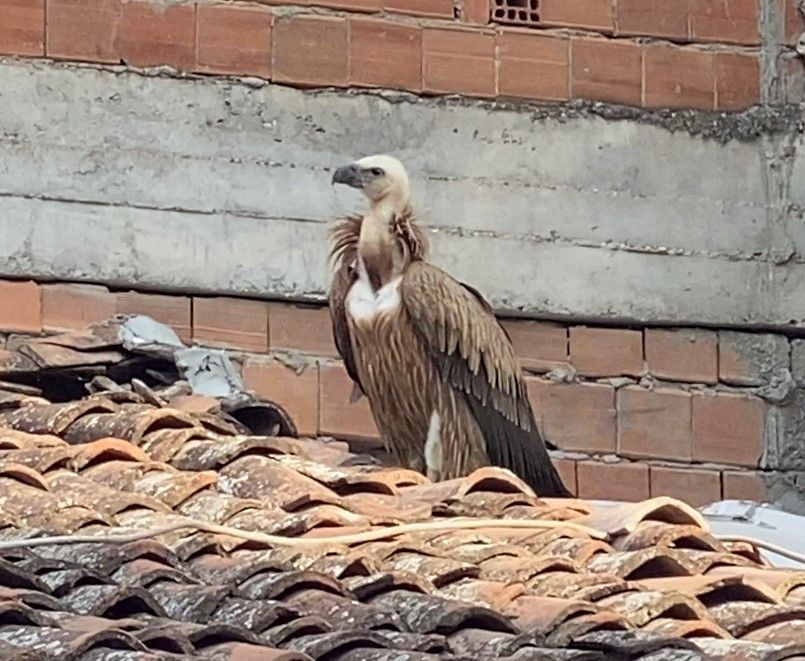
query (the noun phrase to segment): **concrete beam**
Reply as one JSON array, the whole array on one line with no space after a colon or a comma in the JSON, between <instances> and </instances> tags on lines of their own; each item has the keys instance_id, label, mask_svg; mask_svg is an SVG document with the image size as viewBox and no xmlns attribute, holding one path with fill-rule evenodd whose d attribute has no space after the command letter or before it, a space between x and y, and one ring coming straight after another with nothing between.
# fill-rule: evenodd
<instances>
[{"instance_id":1,"label":"concrete beam","mask_svg":"<svg viewBox=\"0 0 805 661\"><path fill-rule=\"evenodd\" d=\"M719 140L705 138L638 116L610 121L595 113L538 112L475 102L454 102L338 92L305 92L278 86L206 79L195 80L45 63L0 61L3 107L15 110L0 113L0 270L3 275L106 282L120 285L320 301L327 289L325 222L334 216L363 206L354 192L329 186L329 169L364 154L385 151L403 158L412 176L414 203L433 234L434 262L479 287L502 312L644 322L805 327L805 242L800 203L805 197L803 137L792 127L773 136L746 137L746 117L720 117Z\"/></svg>"}]
</instances>

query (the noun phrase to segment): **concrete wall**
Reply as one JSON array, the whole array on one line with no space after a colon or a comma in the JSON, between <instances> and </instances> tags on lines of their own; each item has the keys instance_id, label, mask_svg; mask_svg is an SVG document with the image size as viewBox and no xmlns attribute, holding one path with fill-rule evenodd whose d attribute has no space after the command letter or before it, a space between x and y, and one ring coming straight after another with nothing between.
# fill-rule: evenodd
<instances>
[{"instance_id":1,"label":"concrete wall","mask_svg":"<svg viewBox=\"0 0 805 661\"><path fill-rule=\"evenodd\" d=\"M567 108L509 108L482 102L328 91L308 92L260 82L182 78L100 68L5 60L0 63L0 273L6 275L321 301L327 287L325 223L338 213L361 208L354 192L330 187L329 169L364 154L383 151L399 155L412 173L414 203L433 232L435 262L480 287L502 311L547 316L721 325L805 326L805 157L802 134L795 129L803 111L756 109L740 115L709 117L708 137L685 130L685 113L633 114L631 118L605 119L601 111ZM770 118L776 121L776 131L762 134Z\"/></svg>"}]
</instances>

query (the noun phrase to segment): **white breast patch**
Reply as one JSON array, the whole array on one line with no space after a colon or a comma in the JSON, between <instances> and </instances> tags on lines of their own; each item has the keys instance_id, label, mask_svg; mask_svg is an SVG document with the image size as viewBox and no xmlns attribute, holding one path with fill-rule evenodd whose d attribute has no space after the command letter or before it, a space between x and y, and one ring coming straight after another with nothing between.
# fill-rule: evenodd
<instances>
[{"instance_id":1,"label":"white breast patch","mask_svg":"<svg viewBox=\"0 0 805 661\"><path fill-rule=\"evenodd\" d=\"M442 472L442 460L443 462L441 439L441 419L438 413L434 410L431 415L424 450L424 455L426 464L427 476L430 480L434 482L439 480Z\"/></svg>"},{"instance_id":2,"label":"white breast patch","mask_svg":"<svg viewBox=\"0 0 805 661\"><path fill-rule=\"evenodd\" d=\"M373 320L378 314L393 311L399 307L401 300L399 288L401 276L382 286L376 293L372 288L367 279L359 277L350 289L346 301L347 312L356 321L365 322Z\"/></svg>"}]
</instances>

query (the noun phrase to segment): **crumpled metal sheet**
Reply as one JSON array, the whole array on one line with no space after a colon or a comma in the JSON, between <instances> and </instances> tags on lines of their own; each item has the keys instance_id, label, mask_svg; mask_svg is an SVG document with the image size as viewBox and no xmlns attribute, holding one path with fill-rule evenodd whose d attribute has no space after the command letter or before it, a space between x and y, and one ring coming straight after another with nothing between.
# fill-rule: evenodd
<instances>
[{"instance_id":1,"label":"crumpled metal sheet","mask_svg":"<svg viewBox=\"0 0 805 661\"><path fill-rule=\"evenodd\" d=\"M179 350L185 347L177 335L170 327L144 315L132 315L125 317L121 317L118 337L119 341L126 350L159 358L170 358Z\"/></svg>"},{"instance_id":2,"label":"crumpled metal sheet","mask_svg":"<svg viewBox=\"0 0 805 661\"><path fill-rule=\"evenodd\" d=\"M176 352L174 358L181 375L189 383L196 394L220 398L232 396L239 392L243 391L243 382L231 362L226 351L194 347L181 349Z\"/></svg>"}]
</instances>

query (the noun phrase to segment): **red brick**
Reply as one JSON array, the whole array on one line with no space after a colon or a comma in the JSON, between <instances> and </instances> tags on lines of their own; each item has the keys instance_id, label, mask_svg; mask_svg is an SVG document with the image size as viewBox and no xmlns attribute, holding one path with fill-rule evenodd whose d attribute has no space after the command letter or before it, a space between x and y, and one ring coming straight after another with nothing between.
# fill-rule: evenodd
<instances>
[{"instance_id":1,"label":"red brick","mask_svg":"<svg viewBox=\"0 0 805 661\"><path fill-rule=\"evenodd\" d=\"M576 465L576 461L562 458L552 458L554 466L559 474L562 481L570 492L574 494L577 492Z\"/></svg>"},{"instance_id":2,"label":"red brick","mask_svg":"<svg viewBox=\"0 0 805 661\"><path fill-rule=\"evenodd\" d=\"M321 412L320 433L340 438L355 439L375 439L380 436L375 424L367 398L363 397L357 402L351 404L349 400L354 385L342 364L321 365L321 383L320 390Z\"/></svg>"},{"instance_id":3,"label":"red brick","mask_svg":"<svg viewBox=\"0 0 805 661\"><path fill-rule=\"evenodd\" d=\"M425 28L423 35L423 89L430 92L441 93L454 93L478 96L494 96L496 88L495 45L495 37L491 34L468 30Z\"/></svg>"},{"instance_id":4,"label":"red brick","mask_svg":"<svg viewBox=\"0 0 805 661\"><path fill-rule=\"evenodd\" d=\"M385 11L397 13L446 18L454 19L454 4L453 0L383 0L382 6Z\"/></svg>"},{"instance_id":5,"label":"red brick","mask_svg":"<svg viewBox=\"0 0 805 661\"><path fill-rule=\"evenodd\" d=\"M649 469L646 464L625 462L613 463L602 463L587 461L581 461L577 463L578 497L585 499L614 500L635 502L644 500L649 497Z\"/></svg>"},{"instance_id":6,"label":"red brick","mask_svg":"<svg viewBox=\"0 0 805 661\"><path fill-rule=\"evenodd\" d=\"M650 489L652 497L661 496L669 496L682 501L695 507L701 507L721 500L721 477L719 471L693 469L689 468L676 468L652 466L650 470Z\"/></svg>"},{"instance_id":7,"label":"red brick","mask_svg":"<svg viewBox=\"0 0 805 661\"><path fill-rule=\"evenodd\" d=\"M48 0L47 5L48 19L47 42L47 56L58 59L77 60L108 63L118 63L120 58L115 39L122 15L122 3L118 0Z\"/></svg>"},{"instance_id":8,"label":"red brick","mask_svg":"<svg viewBox=\"0 0 805 661\"><path fill-rule=\"evenodd\" d=\"M7 54L29 56L42 56L44 52L45 28L45 0L0 0L0 53Z\"/></svg>"},{"instance_id":9,"label":"red brick","mask_svg":"<svg viewBox=\"0 0 805 661\"><path fill-rule=\"evenodd\" d=\"M650 374L664 379L697 383L715 384L718 380L718 353L717 336L714 332L695 329L645 329L645 354Z\"/></svg>"},{"instance_id":10,"label":"red brick","mask_svg":"<svg viewBox=\"0 0 805 661\"><path fill-rule=\"evenodd\" d=\"M354 84L418 91L421 87L422 45L422 32L420 28L397 24L386 21L360 18L350 20L350 82Z\"/></svg>"},{"instance_id":11,"label":"red brick","mask_svg":"<svg viewBox=\"0 0 805 661\"><path fill-rule=\"evenodd\" d=\"M691 0L690 11L690 35L692 40L748 44L759 44L758 0Z\"/></svg>"},{"instance_id":12,"label":"red brick","mask_svg":"<svg viewBox=\"0 0 805 661\"><path fill-rule=\"evenodd\" d=\"M256 352L266 352L268 348L268 329L269 325L268 304L262 301L225 297L194 297L193 302L193 340L202 344L216 345Z\"/></svg>"},{"instance_id":13,"label":"red brick","mask_svg":"<svg viewBox=\"0 0 805 661\"><path fill-rule=\"evenodd\" d=\"M185 5L159 6L146 2L129 2L123 4L122 15L117 42L120 55L126 64L140 67L167 66L186 71L192 70L195 65L195 6Z\"/></svg>"},{"instance_id":14,"label":"red brick","mask_svg":"<svg viewBox=\"0 0 805 661\"><path fill-rule=\"evenodd\" d=\"M315 0L310 2L305 1L293 4L317 5L350 11L365 12L380 12L382 4L380 0ZM275 4L284 4L282 0L271 0Z\"/></svg>"},{"instance_id":15,"label":"red brick","mask_svg":"<svg viewBox=\"0 0 805 661\"><path fill-rule=\"evenodd\" d=\"M634 42L597 39L574 38L571 42L571 85L572 95L576 98L580 98L639 106L641 101L642 85L642 47Z\"/></svg>"},{"instance_id":16,"label":"red brick","mask_svg":"<svg viewBox=\"0 0 805 661\"><path fill-rule=\"evenodd\" d=\"M765 479L763 477L762 473L743 471L724 471L722 475L723 485L723 498L726 500L744 500L758 502L768 502L768 492Z\"/></svg>"},{"instance_id":17,"label":"red brick","mask_svg":"<svg viewBox=\"0 0 805 661\"><path fill-rule=\"evenodd\" d=\"M625 375L638 376L644 374L642 335L640 331L621 329L580 327L571 327L569 331L570 345L570 361L580 373L587 376L618 376Z\"/></svg>"},{"instance_id":18,"label":"red brick","mask_svg":"<svg viewBox=\"0 0 805 661\"><path fill-rule=\"evenodd\" d=\"M293 370L277 362L265 360L247 360L243 368L244 387L257 393L260 397L280 404L292 418L300 435L315 436L318 428L319 414L319 378L318 367L311 367L298 374Z\"/></svg>"},{"instance_id":19,"label":"red brick","mask_svg":"<svg viewBox=\"0 0 805 661\"><path fill-rule=\"evenodd\" d=\"M291 350L321 356L338 356L337 351L333 340L331 319L327 308L298 306L293 304L279 303L270 303L269 308L269 342L272 350Z\"/></svg>"},{"instance_id":20,"label":"red brick","mask_svg":"<svg viewBox=\"0 0 805 661\"><path fill-rule=\"evenodd\" d=\"M762 400L737 394L720 393L714 396L697 394L693 399L693 456L695 460L753 467L758 465L763 452L766 408Z\"/></svg>"},{"instance_id":21,"label":"red brick","mask_svg":"<svg viewBox=\"0 0 805 661\"><path fill-rule=\"evenodd\" d=\"M546 0L540 0L540 22L545 25L553 25L567 27L574 27L611 32L614 26L613 11L613 0Z\"/></svg>"},{"instance_id":22,"label":"red brick","mask_svg":"<svg viewBox=\"0 0 805 661\"><path fill-rule=\"evenodd\" d=\"M82 329L93 324L104 322L116 315L116 296L103 286L76 284L47 284L42 286L42 325L47 330L71 330Z\"/></svg>"},{"instance_id":23,"label":"red brick","mask_svg":"<svg viewBox=\"0 0 805 661\"><path fill-rule=\"evenodd\" d=\"M540 35L530 31L521 31L506 30L498 35L498 47L499 69L498 93L503 96L547 100L567 100L569 96L569 40L564 38Z\"/></svg>"},{"instance_id":24,"label":"red brick","mask_svg":"<svg viewBox=\"0 0 805 661\"><path fill-rule=\"evenodd\" d=\"M760 103L760 69L758 57L754 55L750 55L730 53L716 53L714 62L716 82L716 108L721 109L742 109Z\"/></svg>"},{"instance_id":25,"label":"red brick","mask_svg":"<svg viewBox=\"0 0 805 661\"><path fill-rule=\"evenodd\" d=\"M735 331L719 331L719 380L732 385L747 386L760 386L766 384L777 374L790 367L790 346L786 337L781 335L760 333L750 333Z\"/></svg>"},{"instance_id":26,"label":"red brick","mask_svg":"<svg viewBox=\"0 0 805 661\"><path fill-rule=\"evenodd\" d=\"M805 16L803 16L803 11L799 10L797 6L798 0L784 0L785 4L785 40L788 45L792 45L796 44L800 36L805 30Z\"/></svg>"},{"instance_id":27,"label":"red brick","mask_svg":"<svg viewBox=\"0 0 805 661\"><path fill-rule=\"evenodd\" d=\"M148 294L130 291L117 293L117 314L138 314L148 316L159 322L171 327L183 342L190 342L192 333L191 328L191 301L190 297L155 294Z\"/></svg>"},{"instance_id":28,"label":"red brick","mask_svg":"<svg viewBox=\"0 0 805 661\"><path fill-rule=\"evenodd\" d=\"M618 445L619 453L625 456L690 461L692 442L691 417L691 395L685 391L672 389L656 389L652 391L637 387L627 387L618 390Z\"/></svg>"},{"instance_id":29,"label":"red brick","mask_svg":"<svg viewBox=\"0 0 805 661\"><path fill-rule=\"evenodd\" d=\"M556 384L529 378L528 383L529 394L544 436L549 441L565 451L577 451L593 453L614 453L616 449L616 426L615 391L613 387L602 384Z\"/></svg>"},{"instance_id":30,"label":"red brick","mask_svg":"<svg viewBox=\"0 0 805 661\"><path fill-rule=\"evenodd\" d=\"M280 82L289 82L302 85L317 86L346 86L348 81L348 26L346 20L342 18L319 16L305 16L297 15L278 18L274 26L273 37L273 80Z\"/></svg>"},{"instance_id":31,"label":"red brick","mask_svg":"<svg viewBox=\"0 0 805 661\"><path fill-rule=\"evenodd\" d=\"M0 331L14 331L32 333L39 333L42 329L41 291L39 285L32 281L12 281L0 280Z\"/></svg>"},{"instance_id":32,"label":"red brick","mask_svg":"<svg viewBox=\"0 0 805 661\"><path fill-rule=\"evenodd\" d=\"M267 8L259 6L217 5L207 5L199 4L197 8L197 70L206 73L249 75L269 78L271 74L271 14Z\"/></svg>"},{"instance_id":33,"label":"red brick","mask_svg":"<svg viewBox=\"0 0 805 661\"><path fill-rule=\"evenodd\" d=\"M487 25L490 21L490 0L463 0L461 12L461 20L467 23L481 25Z\"/></svg>"},{"instance_id":34,"label":"red brick","mask_svg":"<svg viewBox=\"0 0 805 661\"><path fill-rule=\"evenodd\" d=\"M644 106L651 107L712 109L715 105L715 88L714 57L712 53L700 50L660 46L647 46L644 53Z\"/></svg>"},{"instance_id":35,"label":"red brick","mask_svg":"<svg viewBox=\"0 0 805 661\"><path fill-rule=\"evenodd\" d=\"M568 361L568 350L567 329L560 324L523 320L508 319L500 321L511 339L516 354L522 366L527 369L538 372L548 372Z\"/></svg>"},{"instance_id":36,"label":"red brick","mask_svg":"<svg viewBox=\"0 0 805 661\"><path fill-rule=\"evenodd\" d=\"M686 39L688 30L688 10L689 0L617 0L616 32L620 35L645 35L678 39Z\"/></svg>"}]
</instances>

